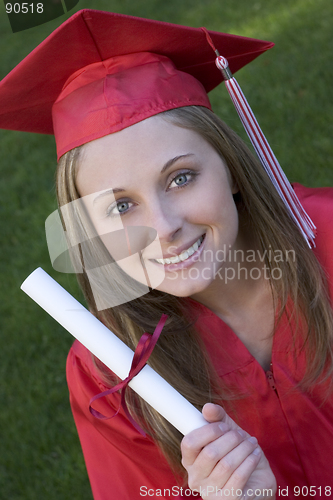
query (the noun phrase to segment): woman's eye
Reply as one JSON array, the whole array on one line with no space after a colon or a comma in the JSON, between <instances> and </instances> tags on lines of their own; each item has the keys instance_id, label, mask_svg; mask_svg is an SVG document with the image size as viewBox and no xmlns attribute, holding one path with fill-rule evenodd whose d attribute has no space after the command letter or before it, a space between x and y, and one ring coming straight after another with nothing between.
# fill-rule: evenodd
<instances>
[{"instance_id":1,"label":"woman's eye","mask_svg":"<svg viewBox=\"0 0 333 500\"><path fill-rule=\"evenodd\" d=\"M130 207L130 203L126 201L121 201L113 204L108 208L107 213L108 216L112 216L122 214L127 212Z\"/></svg>"},{"instance_id":2,"label":"woman's eye","mask_svg":"<svg viewBox=\"0 0 333 500\"><path fill-rule=\"evenodd\" d=\"M127 211L129 207L129 203L127 202L120 202L118 203L117 203L116 207L118 212L121 213Z\"/></svg>"},{"instance_id":3,"label":"woman's eye","mask_svg":"<svg viewBox=\"0 0 333 500\"><path fill-rule=\"evenodd\" d=\"M186 173L182 173L178 175L172 180L170 186L171 188L173 183L174 183L179 187L186 185L187 183L191 181L192 174Z\"/></svg>"}]
</instances>

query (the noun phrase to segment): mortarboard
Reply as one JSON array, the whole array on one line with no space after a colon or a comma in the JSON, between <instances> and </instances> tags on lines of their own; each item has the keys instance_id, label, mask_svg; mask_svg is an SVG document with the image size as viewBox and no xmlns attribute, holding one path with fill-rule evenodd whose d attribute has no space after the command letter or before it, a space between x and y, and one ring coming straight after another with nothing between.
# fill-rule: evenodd
<instances>
[{"instance_id":1,"label":"mortarboard","mask_svg":"<svg viewBox=\"0 0 333 500\"><path fill-rule=\"evenodd\" d=\"M160 111L192 104L210 106L206 93L218 85L223 79L215 64L212 52L201 30L167 23L100 11L82 10L73 15L50 35L0 82L0 128L50 134L55 133L59 157L70 149L83 143L121 129L157 113L154 109L160 106ZM232 71L236 71L274 45L271 43L227 34L210 32L228 60ZM80 128L82 138L73 128ZM106 129L98 134L97 128ZM65 125L66 133L62 132Z\"/></svg>"},{"instance_id":2,"label":"mortarboard","mask_svg":"<svg viewBox=\"0 0 333 500\"><path fill-rule=\"evenodd\" d=\"M166 110L192 105L211 107L206 94L224 80L238 112L262 163L280 194L289 211L305 237L313 242L313 225L299 203L261 131L256 129L256 121L232 74L274 45L270 42L139 18L117 14L86 9L76 13L52 33L0 82L0 128L56 135L58 158L69 150L90 141L120 130ZM214 60L211 47L206 40L205 33L211 45L224 55ZM253 139L253 129L255 136L259 136L259 151Z\"/></svg>"}]
</instances>

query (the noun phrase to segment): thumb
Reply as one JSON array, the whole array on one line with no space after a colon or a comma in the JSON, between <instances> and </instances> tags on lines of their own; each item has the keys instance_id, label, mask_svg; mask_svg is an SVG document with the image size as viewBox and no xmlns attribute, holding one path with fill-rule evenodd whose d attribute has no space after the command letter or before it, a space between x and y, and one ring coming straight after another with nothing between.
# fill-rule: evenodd
<instances>
[{"instance_id":1,"label":"thumb","mask_svg":"<svg viewBox=\"0 0 333 500\"><path fill-rule=\"evenodd\" d=\"M205 419L206 420L211 423L212 422L224 421L225 420L227 415L225 411L221 406L211 403L206 403L202 409L202 413Z\"/></svg>"},{"instance_id":2,"label":"thumb","mask_svg":"<svg viewBox=\"0 0 333 500\"><path fill-rule=\"evenodd\" d=\"M208 403L203 406L202 413L205 419L210 423L221 421L228 425L231 429L235 430L236 429L240 429L239 425L229 416L221 406L212 403ZM249 438L249 433L248 436Z\"/></svg>"}]
</instances>

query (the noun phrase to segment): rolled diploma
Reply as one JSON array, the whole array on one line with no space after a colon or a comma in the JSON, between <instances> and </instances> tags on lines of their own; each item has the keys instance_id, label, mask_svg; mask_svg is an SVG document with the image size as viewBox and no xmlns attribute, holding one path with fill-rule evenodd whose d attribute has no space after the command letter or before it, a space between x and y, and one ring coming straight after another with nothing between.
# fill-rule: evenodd
<instances>
[{"instance_id":1,"label":"rolled diploma","mask_svg":"<svg viewBox=\"0 0 333 500\"><path fill-rule=\"evenodd\" d=\"M104 325L63 288L41 268L37 268L21 285L21 289L28 295L79 341L121 379L126 378L129 372L134 352L129 348ZM184 435L195 429L207 424L201 413L150 367L147 365L137 374L128 385Z\"/></svg>"}]
</instances>

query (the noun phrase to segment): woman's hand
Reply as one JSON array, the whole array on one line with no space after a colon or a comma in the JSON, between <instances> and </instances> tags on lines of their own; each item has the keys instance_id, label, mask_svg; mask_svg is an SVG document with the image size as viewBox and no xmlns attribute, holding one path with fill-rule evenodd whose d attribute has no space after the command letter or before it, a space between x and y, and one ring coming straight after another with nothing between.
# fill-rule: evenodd
<instances>
[{"instance_id":1,"label":"woman's hand","mask_svg":"<svg viewBox=\"0 0 333 500\"><path fill-rule=\"evenodd\" d=\"M275 499L276 489L276 481L268 462L264 454L258 445L256 438L252 437L239 427L225 412L220 406L209 403L204 406L202 411L204 418L210 423L186 435L181 442L182 463L188 474L188 484L191 489L200 493L202 499L221 498L237 498L241 499L264 498Z\"/></svg>"}]
</instances>

